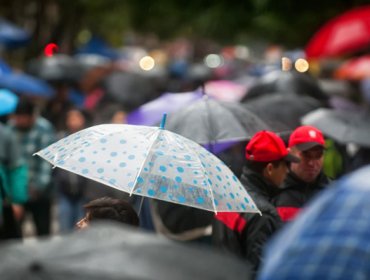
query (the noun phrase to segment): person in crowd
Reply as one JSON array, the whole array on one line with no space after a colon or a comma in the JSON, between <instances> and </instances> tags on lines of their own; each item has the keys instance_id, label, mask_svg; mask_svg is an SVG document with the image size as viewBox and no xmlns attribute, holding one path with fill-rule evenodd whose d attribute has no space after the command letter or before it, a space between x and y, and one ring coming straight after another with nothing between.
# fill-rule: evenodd
<instances>
[{"instance_id":1,"label":"person in crowd","mask_svg":"<svg viewBox=\"0 0 370 280\"><path fill-rule=\"evenodd\" d=\"M64 120L66 119L66 115L68 110L69 110L73 107L73 103L69 99L69 94L70 88L68 84L63 82L54 82L53 84L56 94L56 96L49 100L46 105L41 115L50 122L56 131L59 132L66 129Z\"/></svg>"},{"instance_id":2,"label":"person in crowd","mask_svg":"<svg viewBox=\"0 0 370 280\"><path fill-rule=\"evenodd\" d=\"M233 253L240 257L245 259L253 265L254 272L256 272L261 261L261 255L262 249L265 243L281 226L282 222L275 208L270 201L279 193L279 186L283 183L288 171L288 162L298 162L299 159L291 155L288 151L282 139L274 133L269 131L260 131L253 136L246 147L246 165L243 170L241 181L244 186L256 204L262 215L251 213L232 213L230 212L218 213L215 217L213 225L213 239L216 246L222 249Z\"/></svg>"},{"instance_id":3,"label":"person in crowd","mask_svg":"<svg viewBox=\"0 0 370 280\"><path fill-rule=\"evenodd\" d=\"M25 212L31 214L37 231L37 235L50 235L52 191L53 191L51 178L52 172L52 166L46 161L37 156L33 156L33 154L53 143L55 139L54 129L50 122L37 114L36 106L30 99L21 99L18 104L15 111L10 120L9 126L15 134L20 145L23 158L28 166L28 199L25 205Z\"/></svg>"},{"instance_id":4,"label":"person in crowd","mask_svg":"<svg viewBox=\"0 0 370 280\"><path fill-rule=\"evenodd\" d=\"M130 225L135 227L139 227L139 219L137 214L134 209L129 203L124 200L120 199L116 199L108 197L103 197L94 200L88 203L84 206L86 213L85 217L80 220L75 226L79 229L83 229L88 227L91 222L102 220L109 220Z\"/></svg>"},{"instance_id":5,"label":"person in crowd","mask_svg":"<svg viewBox=\"0 0 370 280\"><path fill-rule=\"evenodd\" d=\"M273 202L283 222L286 222L291 220L298 214L300 210L315 194L323 189L330 181L323 171L323 167L325 146L325 140L321 131L313 126L300 126L293 131L289 138L289 146L291 153L301 160L297 163L291 162L288 175L283 185L282 192L274 198Z\"/></svg>"},{"instance_id":6,"label":"person in crowd","mask_svg":"<svg viewBox=\"0 0 370 280\"><path fill-rule=\"evenodd\" d=\"M24 210L23 205L27 200L27 166L21 156L20 146L17 142L15 136L9 128L2 124L0 124L0 240L11 238L18 238L22 237L20 223Z\"/></svg>"},{"instance_id":7,"label":"person in crowd","mask_svg":"<svg viewBox=\"0 0 370 280\"><path fill-rule=\"evenodd\" d=\"M58 211L59 231L63 233L73 230L77 221L79 221L84 215L83 204L87 201L85 198L85 190L88 183L88 179L71 172L66 171L62 169L55 169L53 176L57 193L57 205ZM89 117L86 113L80 110L73 108L68 111L66 117L66 130L58 134L58 138L62 138L77 132L86 127Z\"/></svg>"}]
</instances>

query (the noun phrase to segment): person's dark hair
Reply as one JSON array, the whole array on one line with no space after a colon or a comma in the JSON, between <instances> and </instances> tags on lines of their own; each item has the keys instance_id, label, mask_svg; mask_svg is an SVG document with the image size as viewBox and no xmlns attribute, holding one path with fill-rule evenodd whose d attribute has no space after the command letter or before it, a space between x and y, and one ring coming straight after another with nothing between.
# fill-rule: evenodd
<instances>
[{"instance_id":1,"label":"person's dark hair","mask_svg":"<svg viewBox=\"0 0 370 280\"><path fill-rule=\"evenodd\" d=\"M119 199L115 199L107 197L101 197L103 198L96 199L83 206L88 213L88 222L99 220L111 220L116 221L134 226L139 226L139 219L137 214L131 205L127 202L123 200Z\"/></svg>"},{"instance_id":2,"label":"person's dark hair","mask_svg":"<svg viewBox=\"0 0 370 280\"><path fill-rule=\"evenodd\" d=\"M253 171L257 173L262 174L264 169L265 169L269 162L260 162L247 160L246 162L246 166ZM282 159L278 159L280 160L271 161L272 165L276 168L285 160Z\"/></svg>"},{"instance_id":3,"label":"person's dark hair","mask_svg":"<svg viewBox=\"0 0 370 280\"><path fill-rule=\"evenodd\" d=\"M18 103L15 110L15 114L23 114L31 116L35 114L36 110L36 105L30 100L26 98L21 98Z\"/></svg>"}]
</instances>

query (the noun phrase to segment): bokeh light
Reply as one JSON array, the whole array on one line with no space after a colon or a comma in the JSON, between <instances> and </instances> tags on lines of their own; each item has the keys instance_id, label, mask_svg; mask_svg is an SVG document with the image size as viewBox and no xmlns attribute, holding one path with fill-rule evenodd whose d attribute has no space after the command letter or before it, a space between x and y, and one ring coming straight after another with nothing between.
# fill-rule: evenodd
<instances>
[{"instance_id":1,"label":"bokeh light","mask_svg":"<svg viewBox=\"0 0 370 280\"><path fill-rule=\"evenodd\" d=\"M155 60L150 56L145 56L141 58L139 62L139 65L142 70L148 71L154 68L155 64Z\"/></svg>"},{"instance_id":2,"label":"bokeh light","mask_svg":"<svg viewBox=\"0 0 370 280\"><path fill-rule=\"evenodd\" d=\"M219 67L223 65L223 59L220 55L214 54L210 54L206 56L204 60L205 65L209 67L210 68L215 68Z\"/></svg>"},{"instance_id":3,"label":"bokeh light","mask_svg":"<svg viewBox=\"0 0 370 280\"><path fill-rule=\"evenodd\" d=\"M295 63L295 68L297 71L302 73L308 71L309 69L309 64L306 59L301 58L299 59L297 59Z\"/></svg>"}]
</instances>

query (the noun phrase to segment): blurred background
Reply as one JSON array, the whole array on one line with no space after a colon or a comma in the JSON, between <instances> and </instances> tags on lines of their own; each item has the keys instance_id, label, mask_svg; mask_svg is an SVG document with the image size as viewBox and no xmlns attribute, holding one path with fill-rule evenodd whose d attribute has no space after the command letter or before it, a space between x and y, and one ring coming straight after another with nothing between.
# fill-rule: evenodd
<instances>
[{"instance_id":1,"label":"blurred background","mask_svg":"<svg viewBox=\"0 0 370 280\"><path fill-rule=\"evenodd\" d=\"M97 0L0 0L0 121L7 125L9 116L14 113L18 100L27 98L37 105L37 112L50 122L58 139L91 125L111 122L150 125L157 125L164 111L174 114L183 108L177 118L182 124L170 124L176 117L169 115L168 128L203 145L222 159L239 176L243 163L245 142L258 130L267 128L281 134L286 139L290 131L303 123L314 125L321 129L328 140L324 171L332 178L337 178L370 162L370 130L367 125L370 96L370 10L369 1L327 1L255 0L243 1ZM189 114L184 108L200 100L204 94L219 102L235 103L224 107L233 112L238 112L242 132L222 139L207 135L205 139L195 139L198 133L178 131ZM199 102L192 107L191 115L198 117L205 110ZM215 108L211 120L221 120L227 113L217 113ZM87 199L97 198L97 187ZM199 122L189 119L191 128Z\"/></svg>"}]
</instances>

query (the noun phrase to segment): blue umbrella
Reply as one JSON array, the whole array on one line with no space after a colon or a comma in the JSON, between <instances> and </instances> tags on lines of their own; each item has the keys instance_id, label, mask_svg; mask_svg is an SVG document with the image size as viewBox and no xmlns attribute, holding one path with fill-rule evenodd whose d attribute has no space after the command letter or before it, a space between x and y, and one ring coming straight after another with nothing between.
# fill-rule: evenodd
<instances>
[{"instance_id":1,"label":"blue umbrella","mask_svg":"<svg viewBox=\"0 0 370 280\"><path fill-rule=\"evenodd\" d=\"M5 62L1 59L0 60L0 72L1 76L3 74L8 74L12 72L11 67Z\"/></svg>"},{"instance_id":2,"label":"blue umbrella","mask_svg":"<svg viewBox=\"0 0 370 280\"><path fill-rule=\"evenodd\" d=\"M5 88L18 93L26 95L38 96L48 98L54 97L55 92L52 87L45 82L39 79L33 77L29 75L21 73L16 73L12 73L4 74L0 75L0 87Z\"/></svg>"},{"instance_id":3,"label":"blue umbrella","mask_svg":"<svg viewBox=\"0 0 370 280\"><path fill-rule=\"evenodd\" d=\"M18 98L17 95L10 91L6 89L0 89L0 116L6 115L11 113L14 112L18 102Z\"/></svg>"},{"instance_id":4,"label":"blue umbrella","mask_svg":"<svg viewBox=\"0 0 370 280\"><path fill-rule=\"evenodd\" d=\"M113 60L118 59L120 55L119 55L118 51L111 47L102 39L96 36L93 36L91 40L89 42L78 49L77 54L94 54L102 56Z\"/></svg>"},{"instance_id":5,"label":"blue umbrella","mask_svg":"<svg viewBox=\"0 0 370 280\"><path fill-rule=\"evenodd\" d=\"M19 27L4 19L0 18L0 45L2 45L6 47L7 48L14 48L22 46L29 42L30 38L31 40L31 35L26 31Z\"/></svg>"}]
</instances>

